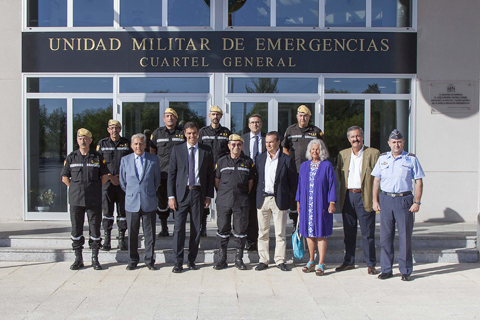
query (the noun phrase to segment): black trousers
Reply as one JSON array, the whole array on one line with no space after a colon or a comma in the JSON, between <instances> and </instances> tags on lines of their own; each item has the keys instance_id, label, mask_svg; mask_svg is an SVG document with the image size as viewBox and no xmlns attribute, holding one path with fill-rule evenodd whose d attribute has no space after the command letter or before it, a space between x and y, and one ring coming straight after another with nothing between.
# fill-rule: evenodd
<instances>
[{"instance_id":1,"label":"black trousers","mask_svg":"<svg viewBox=\"0 0 480 320\"><path fill-rule=\"evenodd\" d=\"M222 206L217 204L217 228L218 226L217 236L220 246L226 247L228 245L230 234L231 228L232 216L233 214L233 232L235 239L237 249L242 249L245 245L247 235L246 234L248 224L249 206L241 207L234 206L232 207ZM257 235L258 237L258 230Z\"/></svg>"},{"instance_id":2,"label":"black trousers","mask_svg":"<svg viewBox=\"0 0 480 320\"><path fill-rule=\"evenodd\" d=\"M167 186L167 179L161 179L161 183L156 192L158 205L157 206L157 214L160 220L167 220L170 214L170 210L168 205Z\"/></svg>"},{"instance_id":3,"label":"black trousers","mask_svg":"<svg viewBox=\"0 0 480 320\"><path fill-rule=\"evenodd\" d=\"M200 241L201 219L204 207L204 201L200 189L187 189L187 193L184 200L180 201L177 200L177 211L175 211L175 222L174 226L173 249L177 264L183 264L184 256L184 245L186 234L186 222L188 214L190 214L190 234L188 260L190 262L194 262L198 253L198 249Z\"/></svg>"},{"instance_id":4,"label":"black trousers","mask_svg":"<svg viewBox=\"0 0 480 320\"><path fill-rule=\"evenodd\" d=\"M256 189L257 187L255 183L249 195L249 202L250 204L248 214L248 224L246 233L247 235L247 241L250 243L257 243L258 237L258 218L256 204Z\"/></svg>"},{"instance_id":5,"label":"black trousers","mask_svg":"<svg viewBox=\"0 0 480 320\"><path fill-rule=\"evenodd\" d=\"M123 231L127 229L127 226L125 210L125 193L120 186L116 186L110 183L106 183L102 188L102 207L103 215L102 226L105 231L111 231L113 227L114 219L114 209L115 203L117 206L117 225L119 231Z\"/></svg>"},{"instance_id":6,"label":"black trousers","mask_svg":"<svg viewBox=\"0 0 480 320\"><path fill-rule=\"evenodd\" d=\"M70 206L70 218L72 226L71 238L72 240L72 247L74 250L78 249L82 249L85 242L83 235L83 228L85 217L86 212L89 226L89 244L90 248L95 249L101 247L101 238L100 227L102 218L101 207L94 207L94 208L82 206Z\"/></svg>"},{"instance_id":7,"label":"black trousers","mask_svg":"<svg viewBox=\"0 0 480 320\"><path fill-rule=\"evenodd\" d=\"M155 211L147 212L141 210L138 212L132 212L126 211L129 234L128 240L129 260L130 263L139 263L138 244L138 238L140 226L140 219L142 223L145 245L145 263L147 264L155 262L154 254L155 246L156 220Z\"/></svg>"},{"instance_id":8,"label":"black trousers","mask_svg":"<svg viewBox=\"0 0 480 320\"><path fill-rule=\"evenodd\" d=\"M357 232L357 219L360 226L362 237L364 257L364 260L367 266L376 266L375 234L375 211L369 212L365 210L361 193L355 193L347 191L342 216L343 220L344 238L345 249L344 264L351 265L355 264L355 255Z\"/></svg>"}]
</instances>

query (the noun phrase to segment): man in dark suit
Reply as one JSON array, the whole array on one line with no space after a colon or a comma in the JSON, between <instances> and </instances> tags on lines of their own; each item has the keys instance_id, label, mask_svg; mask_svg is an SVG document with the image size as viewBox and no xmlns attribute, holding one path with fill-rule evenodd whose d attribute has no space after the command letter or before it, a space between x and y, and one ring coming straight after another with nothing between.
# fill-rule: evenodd
<instances>
[{"instance_id":1,"label":"man in dark suit","mask_svg":"<svg viewBox=\"0 0 480 320\"><path fill-rule=\"evenodd\" d=\"M146 144L146 138L144 134L139 133L132 136L131 148L134 150L134 154L127 155L121 159L119 178L120 185L126 194L125 201L125 206L129 235L128 239L129 263L126 270L131 270L135 269L139 261L138 247L138 237L140 225L140 220L142 220L143 229L145 240L145 262L149 270L155 270L154 264L155 262L154 256L156 224L156 211L157 207L156 190L160 184L160 171L158 159L155 155L145 152Z\"/></svg>"},{"instance_id":2,"label":"man in dark suit","mask_svg":"<svg viewBox=\"0 0 480 320\"><path fill-rule=\"evenodd\" d=\"M269 256L269 242L270 220L273 214L276 239L275 257L274 257L276 266L283 271L290 271L285 263L286 255L286 235L287 215L297 183L297 174L294 159L280 150L280 136L278 132L273 131L266 134L266 146L267 152L261 154L256 157L256 164L258 175L257 197L256 202L259 228L258 241L259 264L255 269L260 271L268 268Z\"/></svg>"},{"instance_id":3,"label":"man in dark suit","mask_svg":"<svg viewBox=\"0 0 480 320\"><path fill-rule=\"evenodd\" d=\"M242 150L244 154L250 157L255 163L255 157L260 154L266 151L265 142L266 134L261 132L263 124L262 119L260 114L254 114L248 118L248 126L251 131L246 133L241 137L244 141ZM257 251L258 224L256 202L256 187L258 182L255 166L254 168L255 172L254 184L249 196L250 200L250 204L248 221L246 246L244 247L249 251Z\"/></svg>"},{"instance_id":4,"label":"man in dark suit","mask_svg":"<svg viewBox=\"0 0 480 320\"><path fill-rule=\"evenodd\" d=\"M183 270L184 248L185 234L187 214L190 213L190 235L188 261L188 269L193 270L197 269L195 263L200 240L201 220L203 210L209 206L214 195L214 164L212 152L210 147L202 144L198 144L198 126L193 122L187 122L184 127L184 131L187 142L173 148L170 158L167 188L169 207L175 211L175 223L173 245L173 249L176 260L175 266L172 271L177 274Z\"/></svg>"}]
</instances>

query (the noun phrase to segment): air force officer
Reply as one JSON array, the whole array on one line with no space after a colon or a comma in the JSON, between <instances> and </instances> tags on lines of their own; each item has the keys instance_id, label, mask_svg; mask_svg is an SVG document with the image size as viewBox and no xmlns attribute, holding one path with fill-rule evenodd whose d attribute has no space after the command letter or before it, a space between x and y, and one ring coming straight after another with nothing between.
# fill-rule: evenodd
<instances>
[{"instance_id":1,"label":"air force officer","mask_svg":"<svg viewBox=\"0 0 480 320\"><path fill-rule=\"evenodd\" d=\"M137 247L140 222L142 220L143 229L145 240L145 262L149 270L155 270L154 250L155 244L156 213L157 205L156 191L160 184L160 169L157 156L149 153L145 152L146 144L146 138L144 134L139 133L132 136L131 148L135 151L131 154L122 158L121 162L119 178L121 187L126 193L125 206L129 235L128 239L129 263L126 270L131 270L135 269L139 261L139 256Z\"/></svg>"}]
</instances>

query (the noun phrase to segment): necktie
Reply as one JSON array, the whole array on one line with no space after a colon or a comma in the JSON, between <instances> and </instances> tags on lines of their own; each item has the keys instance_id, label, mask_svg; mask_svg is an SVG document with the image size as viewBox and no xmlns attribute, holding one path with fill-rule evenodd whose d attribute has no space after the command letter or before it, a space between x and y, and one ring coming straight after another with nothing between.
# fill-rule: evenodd
<instances>
[{"instance_id":1,"label":"necktie","mask_svg":"<svg viewBox=\"0 0 480 320\"><path fill-rule=\"evenodd\" d=\"M141 179L143 175L143 158L141 157L137 157L137 170L138 178Z\"/></svg>"},{"instance_id":2,"label":"necktie","mask_svg":"<svg viewBox=\"0 0 480 320\"><path fill-rule=\"evenodd\" d=\"M252 158L255 162L255 158L258 154L258 145L259 139L258 135L255 135L255 140L253 148Z\"/></svg>"},{"instance_id":3,"label":"necktie","mask_svg":"<svg viewBox=\"0 0 480 320\"><path fill-rule=\"evenodd\" d=\"M188 183L190 187L196 186L195 185L195 158L194 153L195 149L194 147L190 147L189 166L189 172Z\"/></svg>"}]
</instances>

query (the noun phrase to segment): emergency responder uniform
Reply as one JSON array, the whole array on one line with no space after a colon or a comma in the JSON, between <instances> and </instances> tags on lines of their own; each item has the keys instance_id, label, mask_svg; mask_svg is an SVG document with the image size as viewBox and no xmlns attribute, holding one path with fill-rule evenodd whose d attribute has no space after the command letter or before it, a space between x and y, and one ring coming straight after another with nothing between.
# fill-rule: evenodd
<instances>
[{"instance_id":1,"label":"emergency responder uniform","mask_svg":"<svg viewBox=\"0 0 480 320\"><path fill-rule=\"evenodd\" d=\"M157 199L158 201L157 214L161 222L161 231L159 232L159 236L169 236L167 222L170 212L168 204L167 187L169 161L172 148L176 145L184 143L186 141L183 128L177 125L174 129L169 130L166 126L157 128L152 134L150 138L150 147L156 148L156 155L158 156L161 173L161 182L159 187L157 190ZM176 112L173 109L169 108L164 113L171 113L178 119Z\"/></svg>"},{"instance_id":2,"label":"emergency responder uniform","mask_svg":"<svg viewBox=\"0 0 480 320\"><path fill-rule=\"evenodd\" d=\"M215 129L211 125L203 127L199 131L199 137L198 142L207 145L211 147L214 159L214 163L217 163L218 160L225 155L229 154L228 141L228 137L232 134L229 129L220 125ZM201 236L206 236L206 219L210 212L210 208L205 208L203 214L201 224ZM218 106L212 106L209 112L220 112L223 116L223 112Z\"/></svg>"},{"instance_id":3,"label":"emergency responder uniform","mask_svg":"<svg viewBox=\"0 0 480 320\"><path fill-rule=\"evenodd\" d=\"M287 149L289 151L289 155L294 159L297 168L297 172L300 172L300 167L302 163L306 161L306 152L309 142L315 139L319 139L323 140L323 132L318 127L309 124L306 128L299 128L298 122L288 127L285 133L285 137L282 143L282 147ZM297 205L296 201L292 201L291 210L290 208L289 216L293 221L294 228L296 227L298 218ZM297 111L311 115L311 111L305 106L300 106Z\"/></svg>"},{"instance_id":4,"label":"emergency responder uniform","mask_svg":"<svg viewBox=\"0 0 480 320\"><path fill-rule=\"evenodd\" d=\"M103 216L102 223L105 238L102 250L108 251L111 250L111 231L113 227L114 219L114 206L116 203L117 213L117 224L119 232L118 241L118 246L120 250L128 250L125 235L127 228L125 209L125 192L121 189L120 185L113 185L109 179L102 187L102 210ZM96 150L104 157L108 169L111 175L119 176L120 161L122 157L133 152L130 147L130 140L124 137L120 137L118 141L114 141L109 137L99 140ZM121 126L118 121L109 121L108 126L115 125Z\"/></svg>"},{"instance_id":5,"label":"emergency responder uniform","mask_svg":"<svg viewBox=\"0 0 480 320\"><path fill-rule=\"evenodd\" d=\"M95 269L101 269L98 259L98 253L101 246L101 235L100 228L102 217L102 184L101 177L109 172L102 155L94 151L90 151L84 157L78 149L67 155L61 175L70 178L70 186L68 190L68 195L70 207L70 216L72 227L71 237L73 250L75 251L76 259L71 269L75 270L84 266L83 263L82 251L85 240L83 236L83 230L85 211L87 214L89 225L89 245L92 250L92 264ZM77 134L78 136L91 134L87 129L80 129ZM88 134L83 131L80 130L86 130Z\"/></svg>"},{"instance_id":6,"label":"emergency responder uniform","mask_svg":"<svg viewBox=\"0 0 480 320\"><path fill-rule=\"evenodd\" d=\"M246 269L242 259L246 240L248 223L249 209L250 202L249 197L249 182L253 181L255 175L253 161L249 157L242 153L239 157L235 159L229 154L219 159L216 165L216 179L219 179L216 201L217 209L217 238L219 245L219 261L214 268L218 270L227 267L226 259L227 257L227 247L232 227L231 228L232 213L233 215L233 233L235 238L236 250L235 265L242 270ZM232 141L244 141L240 136L233 134L230 139Z\"/></svg>"}]
</instances>

